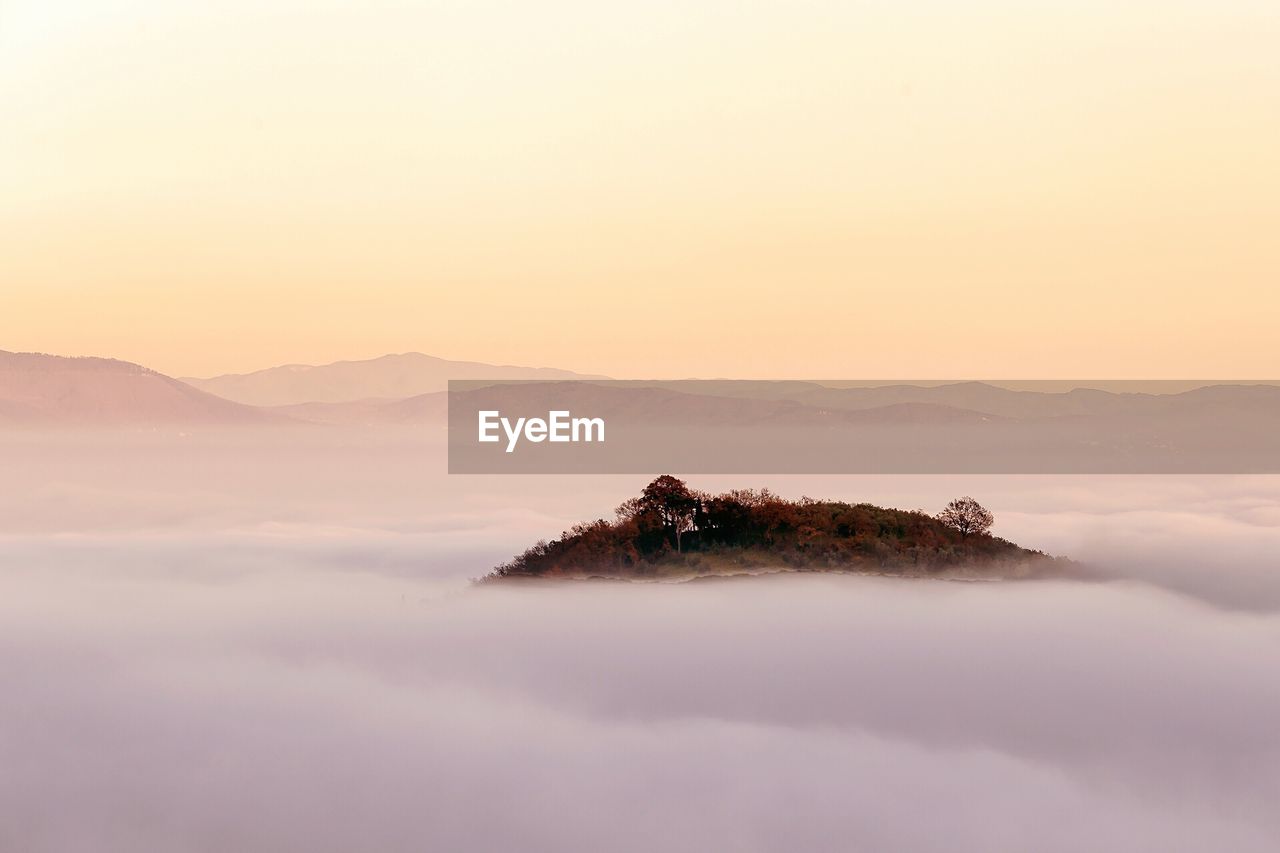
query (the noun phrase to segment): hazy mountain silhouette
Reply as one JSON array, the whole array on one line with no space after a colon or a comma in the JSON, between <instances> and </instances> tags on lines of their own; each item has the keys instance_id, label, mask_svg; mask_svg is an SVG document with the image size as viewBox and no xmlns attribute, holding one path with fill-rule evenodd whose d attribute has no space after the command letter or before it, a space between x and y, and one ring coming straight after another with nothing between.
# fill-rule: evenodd
<instances>
[{"instance_id":1,"label":"hazy mountain silhouette","mask_svg":"<svg viewBox=\"0 0 1280 853\"><path fill-rule=\"evenodd\" d=\"M367 360L341 361L318 366L291 364L244 374L229 374L208 378L182 378L184 382L227 399L258 406L282 406L309 403L337 403L360 402L378 399L396 400L446 390L449 379L599 379L603 377L550 368L533 368L449 360L412 352L387 355Z\"/></svg>"},{"instance_id":2,"label":"hazy mountain silhouette","mask_svg":"<svg viewBox=\"0 0 1280 853\"><path fill-rule=\"evenodd\" d=\"M749 426L812 426L833 427L845 424L977 424L1008 420L999 416L935 403L901 403L854 410L805 405L789 399L777 399L767 392L764 400L745 396L724 396L675 391L664 387L600 385L593 382L568 381L551 383L497 384L456 392L465 412L494 407L533 411L553 400L556 406L616 421L647 424ZM433 392L399 400L378 398L334 403L314 402L271 407L276 411L302 421L347 425L444 424L448 409L448 392Z\"/></svg>"},{"instance_id":3,"label":"hazy mountain silhouette","mask_svg":"<svg viewBox=\"0 0 1280 853\"><path fill-rule=\"evenodd\" d=\"M364 426L379 425L445 424L448 402L447 392L438 391L397 400L374 399L335 403L321 402L303 403L272 407L271 411L278 412L298 420L323 424Z\"/></svg>"},{"instance_id":4,"label":"hazy mountain silhouette","mask_svg":"<svg viewBox=\"0 0 1280 853\"><path fill-rule=\"evenodd\" d=\"M505 443L480 444L459 440L450 461L460 473L508 471L641 473L664 468L702 473L762 472L1001 473L1069 473L1146 472L1249 473L1280 470L1280 387L1268 384L1219 384L1171 394L1125 393L1086 389L1050 393L1009 389L977 382L932 386L901 385L868 388L776 387L763 383L753 389L760 397L690 393L699 383L601 382L536 382L454 389L448 413L453 434L473 437L479 410L495 410L507 417L544 417L554 409L607 420L609 442L593 446L530 444L512 455ZM799 399L778 399L780 390ZM711 391L721 391L722 383L710 382Z\"/></svg>"},{"instance_id":5,"label":"hazy mountain silhouette","mask_svg":"<svg viewBox=\"0 0 1280 853\"><path fill-rule=\"evenodd\" d=\"M44 354L0 352L0 424L17 425L224 424L256 424L288 421L286 416L230 401L131 362L95 357L71 358Z\"/></svg>"},{"instance_id":6,"label":"hazy mountain silhouette","mask_svg":"<svg viewBox=\"0 0 1280 853\"><path fill-rule=\"evenodd\" d=\"M1174 393L1131 393L1084 388L1050 391L1018 390L980 382L850 387L815 382L641 381L596 380L568 371L449 361L414 353L313 367L293 366L199 381L201 388L126 361L0 352L0 425L238 424L451 425L463 436L474 434L478 409L500 410L504 415L536 417L555 409L609 421L609 443L576 451L572 458L586 470L787 471L833 470L924 471L1280 471L1280 387L1268 384L1216 384ZM500 447L502 469L560 470L564 446L547 444L522 450L517 460ZM444 392L449 379L471 379L475 385ZM462 451L487 460L493 444Z\"/></svg>"},{"instance_id":7,"label":"hazy mountain silhouette","mask_svg":"<svg viewBox=\"0 0 1280 853\"><path fill-rule=\"evenodd\" d=\"M983 382L960 382L934 386L902 384L859 388L813 388L794 394L793 399L806 404L838 409L859 410L891 405L928 403L950 406L1020 420L1059 418L1185 415L1198 411L1221 412L1221 407L1276 411L1280 400L1280 387L1269 384L1215 384L1176 393L1153 394L1109 391L1083 387L1061 392L1014 390Z\"/></svg>"},{"instance_id":8,"label":"hazy mountain silhouette","mask_svg":"<svg viewBox=\"0 0 1280 853\"><path fill-rule=\"evenodd\" d=\"M552 407L622 422L653 424L748 427L755 426L834 426L861 423L987 423L1006 418L955 406L926 402L894 402L854 410L810 404L776 396L779 390L762 383L755 390L760 396L697 393L698 382L659 383L616 381L592 382L567 381L496 384L453 392L460 414L485 408L531 414L544 413Z\"/></svg>"}]
</instances>

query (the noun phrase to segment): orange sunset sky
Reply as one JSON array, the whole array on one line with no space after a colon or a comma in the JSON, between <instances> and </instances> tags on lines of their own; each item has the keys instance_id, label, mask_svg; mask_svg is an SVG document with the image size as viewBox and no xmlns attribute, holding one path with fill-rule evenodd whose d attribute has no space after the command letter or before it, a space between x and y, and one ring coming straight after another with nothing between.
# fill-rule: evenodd
<instances>
[{"instance_id":1,"label":"orange sunset sky","mask_svg":"<svg viewBox=\"0 0 1280 853\"><path fill-rule=\"evenodd\" d=\"M182 376L406 351L633 376L1016 377L1280 377L1280 6L1275 2L664 2L509 2L0 0L0 349L117 356Z\"/></svg>"}]
</instances>

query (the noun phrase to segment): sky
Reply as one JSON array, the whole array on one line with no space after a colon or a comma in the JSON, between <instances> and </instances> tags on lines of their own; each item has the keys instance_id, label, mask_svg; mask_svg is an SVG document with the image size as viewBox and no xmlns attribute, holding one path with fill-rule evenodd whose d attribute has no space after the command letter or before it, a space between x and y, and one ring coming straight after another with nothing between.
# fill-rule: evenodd
<instances>
[{"instance_id":1,"label":"sky","mask_svg":"<svg viewBox=\"0 0 1280 853\"><path fill-rule=\"evenodd\" d=\"M773 2L544 3L233 0L216 4L148 0L5 0L0 5L0 349L121 357L176 375L202 375L417 350L441 356L639 377L1275 378L1280 372L1273 327L1280 310L1280 52L1280 10L1274 2Z\"/></svg>"}]
</instances>

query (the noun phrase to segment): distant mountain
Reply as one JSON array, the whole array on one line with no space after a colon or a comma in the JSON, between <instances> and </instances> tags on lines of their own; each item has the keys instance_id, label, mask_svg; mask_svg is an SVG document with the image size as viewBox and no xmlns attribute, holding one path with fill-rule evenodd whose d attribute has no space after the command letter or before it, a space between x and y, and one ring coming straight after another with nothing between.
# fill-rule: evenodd
<instances>
[{"instance_id":1,"label":"distant mountain","mask_svg":"<svg viewBox=\"0 0 1280 853\"><path fill-rule=\"evenodd\" d=\"M893 402L857 408L804 404L794 399L778 398L775 390L763 387L755 389L762 397L734 396L697 392L698 382L658 383L607 380L603 382L547 382L488 385L455 393L455 425L461 427L471 424L476 410L487 409L532 414L558 408L631 424L664 424L676 426L789 427L813 426L828 427L857 424L937 424L986 423L1008 420L1000 416L935 402Z\"/></svg>"},{"instance_id":2,"label":"distant mountain","mask_svg":"<svg viewBox=\"0 0 1280 853\"><path fill-rule=\"evenodd\" d=\"M852 412L879 410L880 414L868 418L854 417L851 421L886 420L930 420L927 407L942 407L935 412L940 420L965 420L976 414L1002 420L1036 421L1067 418L1106 418L1182 416L1199 412L1218 414L1225 412L1256 414L1275 412L1280 401L1280 387L1273 383L1214 383L1158 393L1079 387L1060 390L1030 390L977 381L943 383L849 386L842 383L771 381L678 380L650 382L612 383L621 387L659 388L693 395L739 399L785 401L822 410Z\"/></svg>"},{"instance_id":3,"label":"distant mountain","mask_svg":"<svg viewBox=\"0 0 1280 853\"><path fill-rule=\"evenodd\" d=\"M0 351L0 425L81 425L86 426L136 424L248 424L288 421L285 416L226 400L134 363L104 358L70 358L43 354Z\"/></svg>"},{"instance_id":4,"label":"distant mountain","mask_svg":"<svg viewBox=\"0 0 1280 853\"><path fill-rule=\"evenodd\" d=\"M227 399L256 406L282 406L309 403L347 403L380 399L397 400L446 390L449 379L487 380L491 379L544 380L605 378L550 368L533 368L449 360L412 352L365 360L343 361L317 366L292 364L244 374L228 374L205 379L183 377L188 384Z\"/></svg>"},{"instance_id":5,"label":"distant mountain","mask_svg":"<svg viewBox=\"0 0 1280 853\"><path fill-rule=\"evenodd\" d=\"M1200 411L1215 415L1240 409L1255 413L1266 411L1275 412L1280 401L1280 387L1272 384L1214 384L1172 393L1148 393L1118 392L1081 387L1066 391L1015 390L983 382L959 382L932 386L903 384L868 387L839 388L829 387L805 389L789 397L800 403L834 409L861 410L906 404L935 404L1026 421L1060 418L1093 418L1156 417L1188 414Z\"/></svg>"},{"instance_id":6,"label":"distant mountain","mask_svg":"<svg viewBox=\"0 0 1280 853\"><path fill-rule=\"evenodd\" d=\"M649 424L800 427L805 426L834 427L859 424L978 424L1009 420L1002 417L935 403L900 403L853 410L802 405L790 399L734 397L676 391L664 387L580 381L548 383L496 384L455 392L462 419L455 419L455 426L468 429L475 410L516 406L521 411L547 405L552 399L559 407L635 424ZM299 420L318 423L348 425L444 424L449 410L449 392L441 391L395 400L378 398L334 403L314 402L271 407L275 411Z\"/></svg>"},{"instance_id":7,"label":"distant mountain","mask_svg":"<svg viewBox=\"0 0 1280 853\"><path fill-rule=\"evenodd\" d=\"M928 386L903 384L869 387L808 389L793 398L806 404L838 409L857 410L904 404L934 404L966 409L1006 418L1029 419L1068 416L1114 414L1140 409L1156 399L1158 395L1110 392L1081 388L1063 392L1049 392L1011 389L987 383L970 381Z\"/></svg>"},{"instance_id":8,"label":"distant mountain","mask_svg":"<svg viewBox=\"0 0 1280 853\"><path fill-rule=\"evenodd\" d=\"M448 393L443 391L418 395L400 400L375 399L333 403L325 402L304 403L273 407L269 411L275 411L297 420L324 424L365 426L435 424L445 426L448 403Z\"/></svg>"},{"instance_id":9,"label":"distant mountain","mask_svg":"<svg viewBox=\"0 0 1280 853\"><path fill-rule=\"evenodd\" d=\"M604 382L495 383L453 394L448 409L449 426L458 436L475 435L479 411L498 411L507 419L547 417L553 410L602 419L608 423L608 441L591 444L525 443L514 453L511 442L458 443L451 448L450 469L458 473L520 472L641 473L664 469L700 473L727 473L748 470L766 473L1100 473L1117 472L1256 473L1280 471L1280 387L1268 384L1221 384L1169 394L1123 393L1086 389L1050 393L1007 389L983 383L857 388L757 386L761 398L693 393L698 383ZM718 393L723 383L708 383Z\"/></svg>"}]
</instances>

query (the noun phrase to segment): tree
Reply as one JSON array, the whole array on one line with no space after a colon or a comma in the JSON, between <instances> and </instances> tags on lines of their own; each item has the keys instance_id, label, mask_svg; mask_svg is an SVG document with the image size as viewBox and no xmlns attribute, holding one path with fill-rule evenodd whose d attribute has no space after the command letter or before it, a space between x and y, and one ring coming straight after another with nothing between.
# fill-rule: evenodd
<instances>
[{"instance_id":1,"label":"tree","mask_svg":"<svg viewBox=\"0 0 1280 853\"><path fill-rule=\"evenodd\" d=\"M663 528L672 532L677 552L681 551L681 534L691 529L701 503L696 493L689 489L685 482L671 475L661 475L645 487L637 505L642 511L655 511L662 520Z\"/></svg>"},{"instance_id":2,"label":"tree","mask_svg":"<svg viewBox=\"0 0 1280 853\"><path fill-rule=\"evenodd\" d=\"M962 534L962 538L967 538L971 534L985 534L994 523L994 515L971 497L965 496L951 501L937 517L943 524L954 528Z\"/></svg>"}]
</instances>

